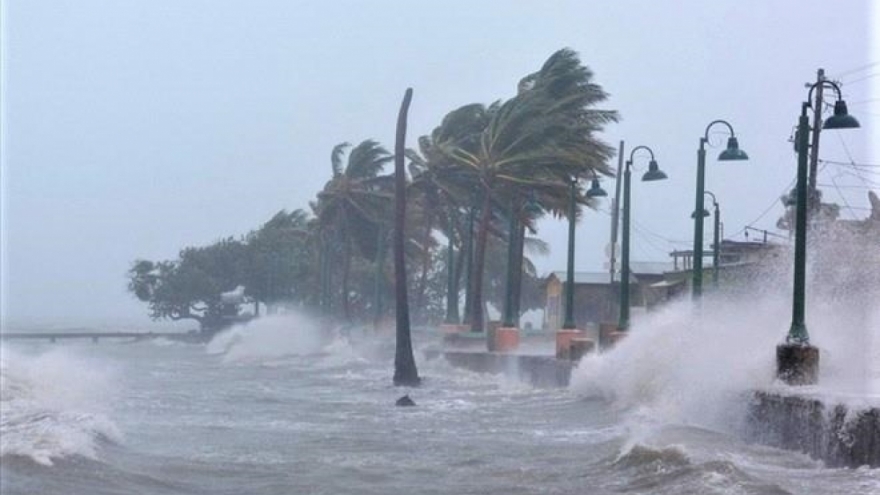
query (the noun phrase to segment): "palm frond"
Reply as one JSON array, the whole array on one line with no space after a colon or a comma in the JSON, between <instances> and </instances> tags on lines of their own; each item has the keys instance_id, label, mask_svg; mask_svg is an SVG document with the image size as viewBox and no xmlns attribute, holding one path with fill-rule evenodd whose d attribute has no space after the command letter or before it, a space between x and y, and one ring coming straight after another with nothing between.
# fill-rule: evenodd
<instances>
[{"instance_id":1,"label":"palm frond","mask_svg":"<svg viewBox=\"0 0 880 495\"><path fill-rule=\"evenodd\" d=\"M374 177L380 173L386 164L393 160L393 156L383 147L377 142L373 140L365 140L353 148L348 155L348 163L344 173L347 177L355 179L361 179Z\"/></svg>"},{"instance_id":2,"label":"palm frond","mask_svg":"<svg viewBox=\"0 0 880 495\"><path fill-rule=\"evenodd\" d=\"M331 161L333 176L336 177L342 174L343 169L342 162L342 157L346 149L347 149L352 145L346 141L335 146L334 147L331 153Z\"/></svg>"}]
</instances>

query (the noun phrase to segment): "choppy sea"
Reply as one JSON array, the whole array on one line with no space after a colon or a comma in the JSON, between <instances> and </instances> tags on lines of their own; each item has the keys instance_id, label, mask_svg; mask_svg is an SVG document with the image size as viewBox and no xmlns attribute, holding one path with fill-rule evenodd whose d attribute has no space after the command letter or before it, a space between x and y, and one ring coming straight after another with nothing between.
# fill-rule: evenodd
<instances>
[{"instance_id":1,"label":"choppy sea","mask_svg":"<svg viewBox=\"0 0 880 495\"><path fill-rule=\"evenodd\" d=\"M585 360L568 389L539 389L496 375L478 374L451 367L441 358L427 359L422 351L438 345L434 335L416 333L417 360L424 385L414 390L391 386L394 346L390 336L321 337L305 318L275 318L230 330L205 346L162 341L4 342L2 346L0 446L0 487L3 495L34 494L497 494L880 494L880 469L830 469L802 454L746 443L737 435L742 404L734 389L718 389L718 380L700 360L681 365L689 344L685 335L669 339L632 338L617 354ZM407 392L417 407L394 407L394 401ZM759 364L744 372L749 381L764 371ZM700 359L723 362L708 346Z\"/></svg>"}]
</instances>

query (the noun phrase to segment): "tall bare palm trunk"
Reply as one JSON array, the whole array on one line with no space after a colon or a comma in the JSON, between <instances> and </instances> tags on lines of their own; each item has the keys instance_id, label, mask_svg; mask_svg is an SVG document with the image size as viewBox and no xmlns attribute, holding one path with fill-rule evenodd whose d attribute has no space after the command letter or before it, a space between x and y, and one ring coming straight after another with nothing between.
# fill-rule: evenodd
<instances>
[{"instance_id":1,"label":"tall bare palm trunk","mask_svg":"<svg viewBox=\"0 0 880 495\"><path fill-rule=\"evenodd\" d=\"M395 369L393 379L394 385L413 386L418 386L420 382L412 348L407 292L407 282L404 249L405 245L406 195L406 181L404 169L404 152L408 109L412 96L412 88L407 88L400 108L397 125L395 148L395 217L394 250L396 309L396 338Z\"/></svg>"}]
</instances>

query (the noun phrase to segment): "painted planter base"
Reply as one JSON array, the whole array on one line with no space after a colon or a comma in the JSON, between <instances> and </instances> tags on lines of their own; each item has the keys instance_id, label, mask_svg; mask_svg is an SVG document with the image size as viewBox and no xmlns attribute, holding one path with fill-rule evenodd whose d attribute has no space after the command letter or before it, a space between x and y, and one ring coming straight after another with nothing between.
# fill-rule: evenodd
<instances>
[{"instance_id":1,"label":"painted planter base","mask_svg":"<svg viewBox=\"0 0 880 495\"><path fill-rule=\"evenodd\" d=\"M585 338L585 332L577 329L561 329L556 332L556 337L555 356L559 359L570 359L570 354L571 340L575 338Z\"/></svg>"}]
</instances>

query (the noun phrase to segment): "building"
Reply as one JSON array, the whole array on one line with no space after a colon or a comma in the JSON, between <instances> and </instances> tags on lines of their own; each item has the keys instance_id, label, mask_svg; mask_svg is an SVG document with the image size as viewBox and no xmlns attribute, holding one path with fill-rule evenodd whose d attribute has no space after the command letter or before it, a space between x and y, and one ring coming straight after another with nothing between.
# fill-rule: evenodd
<instances>
[{"instance_id":1,"label":"building","mask_svg":"<svg viewBox=\"0 0 880 495\"><path fill-rule=\"evenodd\" d=\"M618 322L620 285L617 279L612 283L609 272L575 272L574 279L575 286L573 316L576 327L583 329L607 322ZM631 262L630 267L630 299L632 308L646 310L678 294L683 286L683 281L667 275L673 268L672 263L656 262ZM546 331L554 331L562 327L564 323L566 271L555 271L546 278L546 299L543 324Z\"/></svg>"}]
</instances>

